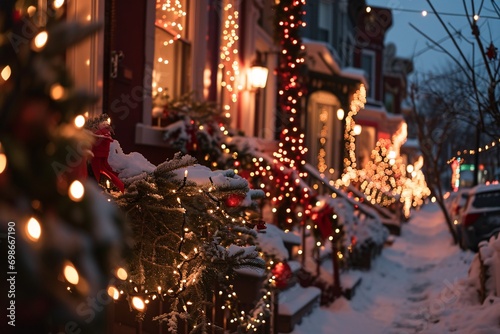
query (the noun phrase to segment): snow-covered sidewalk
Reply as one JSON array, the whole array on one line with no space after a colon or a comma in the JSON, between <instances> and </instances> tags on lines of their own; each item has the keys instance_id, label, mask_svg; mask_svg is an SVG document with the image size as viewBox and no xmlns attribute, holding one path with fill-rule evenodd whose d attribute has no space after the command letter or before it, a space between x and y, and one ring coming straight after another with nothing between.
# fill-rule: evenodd
<instances>
[{"instance_id":1,"label":"snow-covered sidewalk","mask_svg":"<svg viewBox=\"0 0 500 334\"><path fill-rule=\"evenodd\" d=\"M492 301L490 306L478 304L475 292L468 279L468 272L474 253L461 251L458 246L454 246L443 217L436 205L430 204L414 214L410 222L403 225L401 237L397 237L393 245L385 248L370 271L360 273L363 279L352 300L340 299L327 308L318 308L299 325L294 328L293 334L327 333L358 334L356 333L385 334L428 333L500 333L498 300Z\"/></svg>"}]
</instances>

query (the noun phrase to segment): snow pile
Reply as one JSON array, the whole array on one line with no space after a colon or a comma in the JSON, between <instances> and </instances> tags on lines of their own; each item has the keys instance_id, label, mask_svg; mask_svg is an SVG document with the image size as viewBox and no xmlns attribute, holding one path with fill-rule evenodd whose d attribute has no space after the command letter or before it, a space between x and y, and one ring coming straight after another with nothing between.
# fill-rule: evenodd
<instances>
[{"instance_id":1,"label":"snow pile","mask_svg":"<svg viewBox=\"0 0 500 334\"><path fill-rule=\"evenodd\" d=\"M382 245L386 240L389 234L389 232L386 227L382 224L378 216L372 217L362 213L355 212L355 207L342 198L332 198L329 196L320 196L319 199L329 206L334 208L334 212L337 214L340 224L343 225L345 234L344 245L347 248L355 237L356 243L361 245L368 242L372 242L378 245Z\"/></svg>"},{"instance_id":2,"label":"snow pile","mask_svg":"<svg viewBox=\"0 0 500 334\"><path fill-rule=\"evenodd\" d=\"M451 333L474 334L487 334L500 333L500 298L490 293L482 303L479 293L481 269L479 257L470 251L461 251L457 245L453 245L451 237L442 214L436 205L429 204L413 214L409 223L403 225L401 236L395 238L393 245L385 248L381 255L375 260L371 271L348 271L358 275L362 280L352 300L338 299L328 308L318 308L295 328L292 334L331 333L333 327L337 333L353 334L363 333L378 334L393 334L416 333L434 334ZM496 247L498 241L494 239L487 243L490 248ZM490 251L484 254L487 259L492 259ZM341 273L342 280L345 273Z\"/></svg>"},{"instance_id":3,"label":"snow pile","mask_svg":"<svg viewBox=\"0 0 500 334\"><path fill-rule=\"evenodd\" d=\"M149 173L153 172L156 167L151 163L141 154L137 152L132 152L128 154L125 154L118 141L114 140L110 145L110 150L108 160L109 164L115 172L117 172L120 179L127 179L139 175L143 173Z\"/></svg>"},{"instance_id":4,"label":"snow pile","mask_svg":"<svg viewBox=\"0 0 500 334\"><path fill-rule=\"evenodd\" d=\"M498 296L500 292L500 239L496 236L492 236L489 241L482 241L479 245L479 252L476 256L476 260L479 260L480 266L480 271L479 275L482 298L486 298L490 295L494 295Z\"/></svg>"},{"instance_id":5,"label":"snow pile","mask_svg":"<svg viewBox=\"0 0 500 334\"><path fill-rule=\"evenodd\" d=\"M288 238L290 233L286 233L273 224L266 224L266 232L258 234L257 242L259 246L265 253L276 257L277 260L282 261L287 260L289 256L288 250L286 248L284 244L284 238Z\"/></svg>"}]
</instances>

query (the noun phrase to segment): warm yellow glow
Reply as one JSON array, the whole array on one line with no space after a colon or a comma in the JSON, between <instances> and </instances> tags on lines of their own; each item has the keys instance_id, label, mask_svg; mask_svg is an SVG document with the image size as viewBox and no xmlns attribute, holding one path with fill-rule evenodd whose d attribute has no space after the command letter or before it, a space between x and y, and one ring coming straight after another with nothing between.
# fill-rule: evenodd
<instances>
[{"instance_id":1,"label":"warm yellow glow","mask_svg":"<svg viewBox=\"0 0 500 334\"><path fill-rule=\"evenodd\" d=\"M45 31L43 31L37 34L35 38L34 38L32 47L37 51L40 50L45 46L48 39L48 33Z\"/></svg>"},{"instance_id":2,"label":"warm yellow glow","mask_svg":"<svg viewBox=\"0 0 500 334\"><path fill-rule=\"evenodd\" d=\"M4 172L7 166L7 158L2 148L2 144L0 142L0 174Z\"/></svg>"},{"instance_id":3,"label":"warm yellow glow","mask_svg":"<svg viewBox=\"0 0 500 334\"><path fill-rule=\"evenodd\" d=\"M128 274L126 270L123 268L121 267L116 270L116 276L121 280L126 280L128 276Z\"/></svg>"},{"instance_id":4,"label":"warm yellow glow","mask_svg":"<svg viewBox=\"0 0 500 334\"><path fill-rule=\"evenodd\" d=\"M81 200L83 198L85 191L83 184L80 181L76 180L71 183L71 184L69 188L68 194L71 200L77 202Z\"/></svg>"},{"instance_id":5,"label":"warm yellow glow","mask_svg":"<svg viewBox=\"0 0 500 334\"><path fill-rule=\"evenodd\" d=\"M77 285L79 281L79 275L76 269L72 263L68 261L65 266L64 269L63 273L66 280L70 283L74 285Z\"/></svg>"},{"instance_id":6,"label":"warm yellow glow","mask_svg":"<svg viewBox=\"0 0 500 334\"><path fill-rule=\"evenodd\" d=\"M132 305L135 309L139 311L143 311L145 308L145 304L143 300L139 297L135 296L132 299Z\"/></svg>"},{"instance_id":7,"label":"warm yellow glow","mask_svg":"<svg viewBox=\"0 0 500 334\"><path fill-rule=\"evenodd\" d=\"M8 65L3 68L3 69L0 73L0 75L4 81L6 81L10 78L11 74L11 69L9 65Z\"/></svg>"},{"instance_id":8,"label":"warm yellow glow","mask_svg":"<svg viewBox=\"0 0 500 334\"><path fill-rule=\"evenodd\" d=\"M356 124L355 126L354 124L353 130L353 134L356 135L360 135L362 131L362 126L358 124Z\"/></svg>"},{"instance_id":9,"label":"warm yellow glow","mask_svg":"<svg viewBox=\"0 0 500 334\"><path fill-rule=\"evenodd\" d=\"M82 128L85 124L86 120L84 116L83 115L79 115L75 117L74 123L77 128Z\"/></svg>"},{"instance_id":10,"label":"warm yellow glow","mask_svg":"<svg viewBox=\"0 0 500 334\"><path fill-rule=\"evenodd\" d=\"M59 9L60 8L64 5L65 1L66 0L54 0L53 2L53 6L55 9Z\"/></svg>"},{"instance_id":11,"label":"warm yellow glow","mask_svg":"<svg viewBox=\"0 0 500 334\"><path fill-rule=\"evenodd\" d=\"M59 84L55 84L51 86L50 93L51 98L55 100L59 100L63 98L65 94L65 90L63 86Z\"/></svg>"},{"instance_id":12,"label":"warm yellow glow","mask_svg":"<svg viewBox=\"0 0 500 334\"><path fill-rule=\"evenodd\" d=\"M35 14L37 10L35 6L30 6L27 8L27 12L30 17L31 17Z\"/></svg>"},{"instance_id":13,"label":"warm yellow glow","mask_svg":"<svg viewBox=\"0 0 500 334\"><path fill-rule=\"evenodd\" d=\"M344 109L340 108L337 111L337 119L341 121L341 119L342 121L345 115L345 113Z\"/></svg>"},{"instance_id":14,"label":"warm yellow glow","mask_svg":"<svg viewBox=\"0 0 500 334\"><path fill-rule=\"evenodd\" d=\"M473 17L474 21L478 21L479 19L479 15L477 14L476 13Z\"/></svg>"},{"instance_id":15,"label":"warm yellow glow","mask_svg":"<svg viewBox=\"0 0 500 334\"><path fill-rule=\"evenodd\" d=\"M38 221L33 217L31 217L28 222L26 226L26 230L28 238L33 241L37 241L40 238L41 234L41 227Z\"/></svg>"},{"instance_id":16,"label":"warm yellow glow","mask_svg":"<svg viewBox=\"0 0 500 334\"><path fill-rule=\"evenodd\" d=\"M251 67L251 68L249 76L250 85L254 88L265 88L267 83L268 71L269 71L267 67L255 65Z\"/></svg>"},{"instance_id":17,"label":"warm yellow glow","mask_svg":"<svg viewBox=\"0 0 500 334\"><path fill-rule=\"evenodd\" d=\"M113 286L109 286L107 292L109 296L116 300L118 299L120 294L118 290Z\"/></svg>"},{"instance_id":18,"label":"warm yellow glow","mask_svg":"<svg viewBox=\"0 0 500 334\"><path fill-rule=\"evenodd\" d=\"M369 13L371 12L372 8L369 6L366 7L366 12Z\"/></svg>"}]
</instances>

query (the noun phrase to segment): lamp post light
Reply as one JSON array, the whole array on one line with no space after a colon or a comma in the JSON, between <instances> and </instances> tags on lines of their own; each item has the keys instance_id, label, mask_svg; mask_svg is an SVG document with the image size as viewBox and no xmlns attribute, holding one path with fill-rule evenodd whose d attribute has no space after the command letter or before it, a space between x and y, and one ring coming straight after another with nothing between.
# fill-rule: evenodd
<instances>
[{"instance_id":1,"label":"lamp post light","mask_svg":"<svg viewBox=\"0 0 500 334\"><path fill-rule=\"evenodd\" d=\"M267 83L268 72L269 72L268 68L258 61L253 64L250 69L249 78L249 82L251 87L255 89L258 89L265 88Z\"/></svg>"}]
</instances>

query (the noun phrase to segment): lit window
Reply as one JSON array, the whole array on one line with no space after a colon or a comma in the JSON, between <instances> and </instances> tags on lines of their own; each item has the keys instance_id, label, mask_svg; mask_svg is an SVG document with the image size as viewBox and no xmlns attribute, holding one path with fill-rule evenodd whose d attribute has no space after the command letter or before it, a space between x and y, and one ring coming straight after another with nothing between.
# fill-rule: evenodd
<instances>
[{"instance_id":1,"label":"lit window","mask_svg":"<svg viewBox=\"0 0 500 334\"><path fill-rule=\"evenodd\" d=\"M190 54L191 44L187 36L188 13L187 11L186 0L179 0L175 1L169 1L157 2L156 8L154 58L152 90L154 104L161 104L164 99L178 97L189 92L189 80Z\"/></svg>"}]
</instances>

